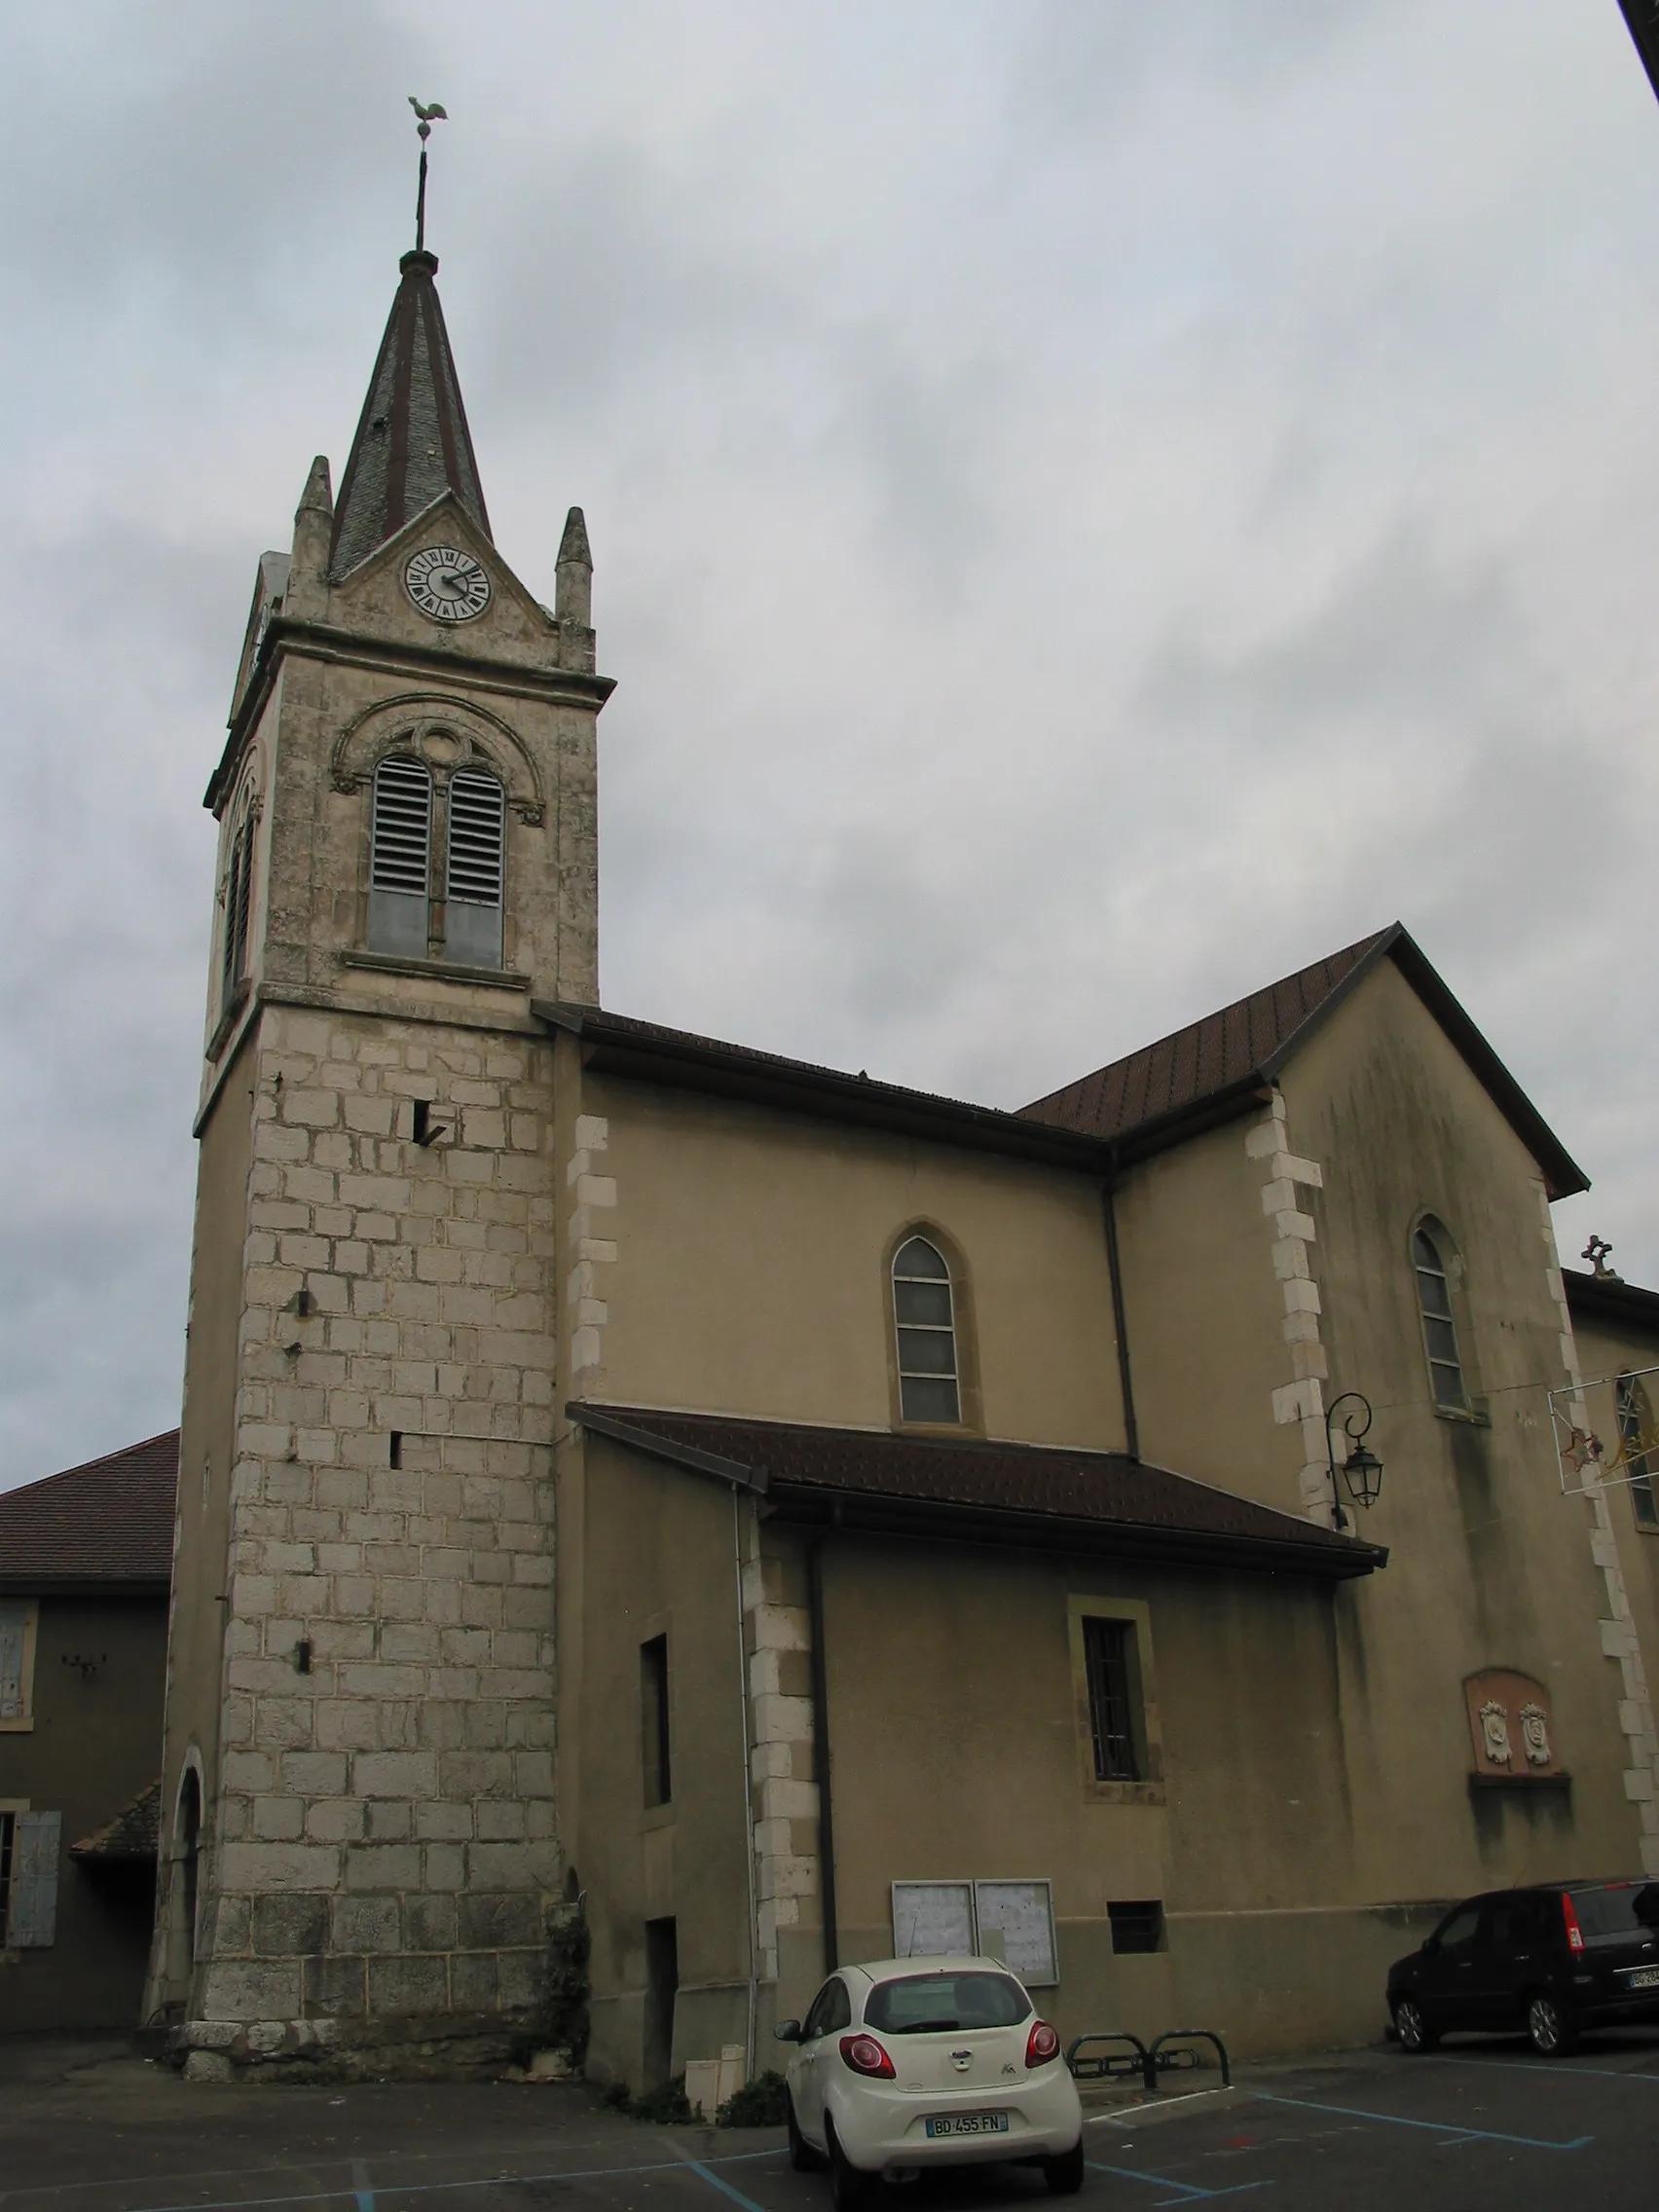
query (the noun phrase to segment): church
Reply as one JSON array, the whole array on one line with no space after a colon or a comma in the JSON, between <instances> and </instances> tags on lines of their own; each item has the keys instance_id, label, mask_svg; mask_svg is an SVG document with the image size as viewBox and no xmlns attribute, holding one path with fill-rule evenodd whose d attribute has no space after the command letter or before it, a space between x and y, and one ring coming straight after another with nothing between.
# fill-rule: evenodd
<instances>
[{"instance_id":1,"label":"church","mask_svg":"<svg viewBox=\"0 0 1659 2212\"><path fill-rule=\"evenodd\" d=\"M224 748L205 789L219 837L168 1648L160 1894L144 2007L204 2078L251 2067L493 2064L576 2004L565 2046L593 2079L649 2085L703 2060L754 2074L834 1963L966 1946L1008 1959L1063 2031L1212 2026L1241 2054L1375 2040L1383 2029L1383 1970L1462 1895L1527 1878L1659 1873L1659 1744L1644 1661L1659 1653L1658 1294L1559 1265L1549 1207L1587 1180L1405 929L1396 923L1112 1065L1005 1113L636 1020L598 1005L598 777L603 707L585 518L571 508L545 603L496 546L428 251L408 253L344 471L312 464L287 550L260 558Z\"/></svg>"}]
</instances>

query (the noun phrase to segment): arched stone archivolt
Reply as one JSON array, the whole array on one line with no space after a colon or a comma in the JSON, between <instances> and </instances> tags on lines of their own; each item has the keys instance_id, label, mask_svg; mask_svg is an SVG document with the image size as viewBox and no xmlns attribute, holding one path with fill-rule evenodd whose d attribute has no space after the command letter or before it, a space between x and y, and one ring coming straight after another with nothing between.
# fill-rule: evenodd
<instances>
[{"instance_id":1,"label":"arched stone archivolt","mask_svg":"<svg viewBox=\"0 0 1659 2212\"><path fill-rule=\"evenodd\" d=\"M508 808L527 826L538 826L544 821L545 799L536 763L510 725L486 710L440 695L407 694L366 708L336 739L331 759L331 788L342 793L357 793L369 784L380 761L393 752L412 752L426 762L440 780L458 768L474 766L492 771L503 785Z\"/></svg>"}]
</instances>

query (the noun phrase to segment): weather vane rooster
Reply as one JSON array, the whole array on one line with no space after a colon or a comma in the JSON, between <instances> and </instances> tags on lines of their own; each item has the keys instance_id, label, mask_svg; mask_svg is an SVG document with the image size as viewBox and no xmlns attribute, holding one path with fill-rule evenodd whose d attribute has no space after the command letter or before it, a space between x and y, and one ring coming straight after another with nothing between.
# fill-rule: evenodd
<instances>
[{"instance_id":1,"label":"weather vane rooster","mask_svg":"<svg viewBox=\"0 0 1659 2212\"><path fill-rule=\"evenodd\" d=\"M414 95L409 95L409 102L418 119L418 133L421 143L417 211L417 229L416 251L424 251L424 214L427 172L427 158L426 141L430 138L432 122L448 119L446 109L439 103L424 105Z\"/></svg>"}]
</instances>

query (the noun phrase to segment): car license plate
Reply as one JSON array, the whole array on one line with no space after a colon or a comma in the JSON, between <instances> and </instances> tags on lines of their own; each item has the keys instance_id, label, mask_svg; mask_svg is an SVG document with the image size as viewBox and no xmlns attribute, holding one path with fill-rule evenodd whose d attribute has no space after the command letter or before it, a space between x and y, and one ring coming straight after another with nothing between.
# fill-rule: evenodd
<instances>
[{"instance_id":1,"label":"car license plate","mask_svg":"<svg viewBox=\"0 0 1659 2212\"><path fill-rule=\"evenodd\" d=\"M1630 1971L1626 1975L1627 1985L1632 1988L1652 1988L1659 1987L1659 1967Z\"/></svg>"},{"instance_id":2,"label":"car license plate","mask_svg":"<svg viewBox=\"0 0 1659 2212\"><path fill-rule=\"evenodd\" d=\"M970 2136L1009 2132L1009 2118L1007 2112L965 2113L963 2114L932 2118L926 2120L926 2134L931 2139L952 2136Z\"/></svg>"}]
</instances>

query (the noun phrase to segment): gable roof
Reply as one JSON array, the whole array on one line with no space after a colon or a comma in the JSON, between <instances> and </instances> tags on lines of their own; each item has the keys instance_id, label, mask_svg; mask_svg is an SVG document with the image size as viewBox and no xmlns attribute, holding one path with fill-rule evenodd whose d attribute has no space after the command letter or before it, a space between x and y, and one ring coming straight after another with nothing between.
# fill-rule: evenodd
<instances>
[{"instance_id":1,"label":"gable roof","mask_svg":"<svg viewBox=\"0 0 1659 2212\"><path fill-rule=\"evenodd\" d=\"M406 253L399 262L400 279L343 476L334 517L329 569L337 581L449 491L489 540L491 532L454 360L435 285L438 257L422 249Z\"/></svg>"},{"instance_id":2,"label":"gable roof","mask_svg":"<svg viewBox=\"0 0 1659 2212\"><path fill-rule=\"evenodd\" d=\"M1387 1551L1127 1456L965 1437L960 1440L571 1401L565 1409L569 1419L639 1451L760 1493L775 1516L865 1532L1094 1553L1168 1564L1349 1579L1384 1565Z\"/></svg>"},{"instance_id":3,"label":"gable roof","mask_svg":"<svg viewBox=\"0 0 1659 2212\"><path fill-rule=\"evenodd\" d=\"M1271 1085L1291 1057L1382 958L1392 959L1539 1165L1552 1198L1589 1189L1588 1181L1402 924L1397 922L1019 1109L1026 1119L1091 1137L1131 1158L1239 1112L1255 1092Z\"/></svg>"},{"instance_id":4,"label":"gable roof","mask_svg":"<svg viewBox=\"0 0 1659 2212\"><path fill-rule=\"evenodd\" d=\"M0 1588L23 1592L166 1589L170 1580L180 1431L176 1429L0 1495Z\"/></svg>"}]
</instances>

